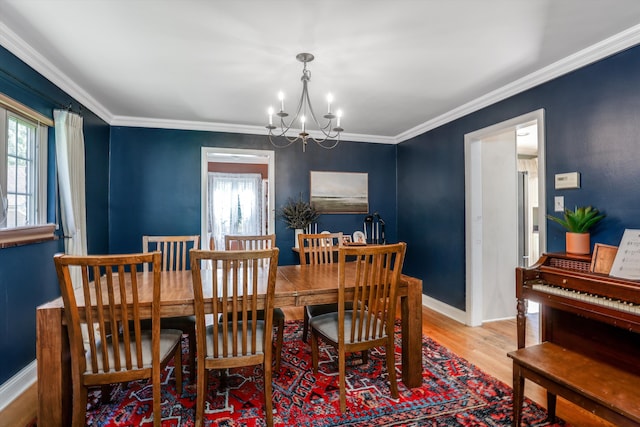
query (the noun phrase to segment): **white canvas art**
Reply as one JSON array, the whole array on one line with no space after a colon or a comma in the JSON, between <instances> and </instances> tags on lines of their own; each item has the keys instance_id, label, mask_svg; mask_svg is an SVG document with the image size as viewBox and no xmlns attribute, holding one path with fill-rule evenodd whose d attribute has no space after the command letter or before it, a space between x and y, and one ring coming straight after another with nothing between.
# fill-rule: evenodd
<instances>
[{"instance_id":1,"label":"white canvas art","mask_svg":"<svg viewBox=\"0 0 640 427\"><path fill-rule=\"evenodd\" d=\"M368 173L334 172L310 171L310 186L311 204L321 213L368 213Z\"/></svg>"}]
</instances>

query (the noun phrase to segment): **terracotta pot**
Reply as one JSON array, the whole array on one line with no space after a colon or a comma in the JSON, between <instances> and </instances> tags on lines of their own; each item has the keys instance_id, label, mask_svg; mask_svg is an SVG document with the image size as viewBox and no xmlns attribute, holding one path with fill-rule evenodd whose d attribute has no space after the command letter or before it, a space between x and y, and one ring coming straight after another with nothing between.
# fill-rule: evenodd
<instances>
[{"instance_id":1,"label":"terracotta pot","mask_svg":"<svg viewBox=\"0 0 640 427\"><path fill-rule=\"evenodd\" d=\"M578 233L566 232L566 252L574 254L590 254L590 233Z\"/></svg>"}]
</instances>

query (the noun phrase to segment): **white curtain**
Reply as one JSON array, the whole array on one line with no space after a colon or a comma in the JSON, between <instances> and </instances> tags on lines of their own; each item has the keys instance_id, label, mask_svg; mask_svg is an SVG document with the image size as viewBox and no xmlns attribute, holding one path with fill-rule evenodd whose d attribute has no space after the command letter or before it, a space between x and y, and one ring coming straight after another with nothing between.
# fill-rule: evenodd
<instances>
[{"instance_id":1,"label":"white curtain","mask_svg":"<svg viewBox=\"0 0 640 427\"><path fill-rule=\"evenodd\" d=\"M85 183L85 164L83 128L83 118L76 114L63 110L54 110L56 158L62 222L65 238L65 254L82 255L87 255ZM74 280L74 283L79 283L79 280Z\"/></svg>"},{"instance_id":2,"label":"white curtain","mask_svg":"<svg viewBox=\"0 0 640 427\"><path fill-rule=\"evenodd\" d=\"M210 235L215 239L215 246L218 250L224 248L224 236L228 234L239 235L254 235L263 234L262 195L262 178L260 174L245 174L219 173L208 174L208 227Z\"/></svg>"}]
</instances>

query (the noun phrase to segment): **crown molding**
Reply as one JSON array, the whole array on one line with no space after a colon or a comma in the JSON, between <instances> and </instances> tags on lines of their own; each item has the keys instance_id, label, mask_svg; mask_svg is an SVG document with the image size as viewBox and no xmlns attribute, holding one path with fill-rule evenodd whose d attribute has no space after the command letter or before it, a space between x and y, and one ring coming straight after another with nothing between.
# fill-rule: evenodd
<instances>
[{"instance_id":1,"label":"crown molding","mask_svg":"<svg viewBox=\"0 0 640 427\"><path fill-rule=\"evenodd\" d=\"M23 40L1 21L0 24L0 44L65 92L71 96L84 106L93 112L106 122L111 123L112 115L109 111L61 71Z\"/></svg>"},{"instance_id":2,"label":"crown molding","mask_svg":"<svg viewBox=\"0 0 640 427\"><path fill-rule=\"evenodd\" d=\"M524 91L631 47L640 43L640 25L637 25L530 74L502 87L395 136L387 136L360 134L342 134L342 139L346 141L392 144L397 144L407 140ZM2 22L0 22L0 44L93 112L111 126L151 127L160 128L254 134L261 135L266 133L262 126L237 125L221 123L169 120L121 116L115 116L107 109L18 36ZM318 137L322 135L311 135Z\"/></svg>"},{"instance_id":3,"label":"crown molding","mask_svg":"<svg viewBox=\"0 0 640 427\"><path fill-rule=\"evenodd\" d=\"M187 121L163 119L123 116L114 116L111 123L112 126L142 127L168 129L193 130L234 133L261 135L267 136L267 132L263 126L240 125L212 122ZM396 144L394 137L359 134L341 133L341 140L346 141L375 143L390 144ZM319 139L325 137L319 131L309 131L310 136Z\"/></svg>"},{"instance_id":4,"label":"crown molding","mask_svg":"<svg viewBox=\"0 0 640 427\"><path fill-rule=\"evenodd\" d=\"M446 113L397 135L394 139L397 144L476 111L541 84L619 52L634 46L640 43L640 25L637 25L558 61L474 100L460 106Z\"/></svg>"}]
</instances>

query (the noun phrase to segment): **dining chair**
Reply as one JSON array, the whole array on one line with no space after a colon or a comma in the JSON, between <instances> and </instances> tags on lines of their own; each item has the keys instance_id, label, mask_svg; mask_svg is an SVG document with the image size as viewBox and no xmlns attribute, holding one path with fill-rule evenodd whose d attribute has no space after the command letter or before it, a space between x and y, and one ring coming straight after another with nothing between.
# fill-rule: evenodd
<instances>
[{"instance_id":1,"label":"dining chair","mask_svg":"<svg viewBox=\"0 0 640 427\"><path fill-rule=\"evenodd\" d=\"M299 255L301 265L314 264L323 264L334 263L337 258L337 249L343 245L343 236L341 232L333 233L308 234L302 233L298 235ZM304 306L303 331L302 341L307 342L309 327L309 320L314 316L337 311L337 305L334 303Z\"/></svg>"},{"instance_id":2,"label":"dining chair","mask_svg":"<svg viewBox=\"0 0 640 427\"><path fill-rule=\"evenodd\" d=\"M160 251L162 255L162 261L161 265L162 271L181 271L185 270L189 267L188 258L188 250L195 248L199 248L200 239L200 235L187 235L157 236L143 235L143 253L154 251ZM189 344L188 363L190 375L192 380L196 370L195 363L196 357L194 352L195 346L195 316L180 316L178 317L162 317L161 324L161 328L180 329L187 336ZM148 265L144 264L144 271L147 271Z\"/></svg>"},{"instance_id":3,"label":"dining chair","mask_svg":"<svg viewBox=\"0 0 640 427\"><path fill-rule=\"evenodd\" d=\"M194 306L196 320L197 364L196 409L195 426L202 426L203 422L205 399L207 395L208 370L217 370L256 365L262 365L264 378L265 417L267 426L273 426L272 375L271 360L272 356L273 306L279 249L275 248L250 251L213 251L191 250L190 255L193 282ZM264 310L264 320L244 320L257 318L258 310ZM202 264L213 264L213 269L203 269ZM208 315L208 323L204 318Z\"/></svg>"},{"instance_id":4,"label":"dining chair","mask_svg":"<svg viewBox=\"0 0 640 427\"><path fill-rule=\"evenodd\" d=\"M337 348L338 354L340 401L341 412L346 411L345 373L346 365L346 354L370 349L379 346L385 346L386 360L392 398L398 398L398 392L395 367L394 340L394 329L397 301L397 291L407 244L402 242L397 244L353 247L340 247L338 256L339 266L338 311L315 316L310 321L313 372L318 373L318 338ZM355 266L346 277L346 258L355 258ZM354 292L346 293L347 287Z\"/></svg>"},{"instance_id":5,"label":"dining chair","mask_svg":"<svg viewBox=\"0 0 640 427\"><path fill-rule=\"evenodd\" d=\"M89 387L151 378L153 402L153 422L156 427L161 426L161 369L173 358L175 362L175 378L177 393L182 394L181 330L161 329L160 320L161 277L160 272L161 256L159 252L142 254L91 256L74 256L58 254L53 257L63 300L71 354L71 369L73 400L72 411L72 427L84 426L85 422ZM146 293L146 300L138 281L137 272L144 263L152 264L151 329L143 329L141 309L150 296ZM72 283L70 268L79 268L81 272L81 283Z\"/></svg>"},{"instance_id":6,"label":"dining chair","mask_svg":"<svg viewBox=\"0 0 640 427\"><path fill-rule=\"evenodd\" d=\"M225 250L254 250L269 249L275 247L276 234L268 235L225 235ZM273 313L273 321L274 325L277 329L276 338L275 365L275 373L280 372L281 354L283 343L284 335L285 315L282 309L278 308L274 308ZM258 320L264 320L264 311L258 310Z\"/></svg>"}]
</instances>

